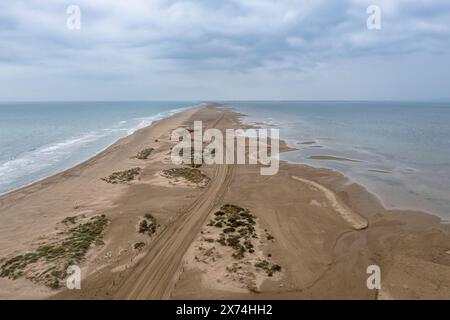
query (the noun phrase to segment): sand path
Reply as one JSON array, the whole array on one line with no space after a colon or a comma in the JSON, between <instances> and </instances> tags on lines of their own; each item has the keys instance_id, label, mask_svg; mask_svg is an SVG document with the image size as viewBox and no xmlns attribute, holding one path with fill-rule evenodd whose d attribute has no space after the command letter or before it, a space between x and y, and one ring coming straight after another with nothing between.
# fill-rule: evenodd
<instances>
[{"instance_id":1,"label":"sand path","mask_svg":"<svg viewBox=\"0 0 450 320\"><path fill-rule=\"evenodd\" d=\"M166 228L153 243L152 247L143 259L129 272L129 276L125 277L124 282L117 291L114 296L115 299L168 299L182 270L183 258L190 245L196 238L212 210L220 204L232 181L234 169L234 165L216 165L214 168L214 173L210 183L207 189L186 211L186 212ZM209 127L216 127L223 119L225 112L221 110L221 114Z\"/></svg>"},{"instance_id":2,"label":"sand path","mask_svg":"<svg viewBox=\"0 0 450 320\"><path fill-rule=\"evenodd\" d=\"M182 266L184 254L197 236L211 211L219 204L228 187L232 180L233 170L232 166L224 165L218 165L208 190L200 196L184 214L172 224L165 229L155 241L146 256L130 271L130 275L124 280L124 284L119 288L115 295L114 299L168 299L176 281Z\"/></svg>"}]
</instances>

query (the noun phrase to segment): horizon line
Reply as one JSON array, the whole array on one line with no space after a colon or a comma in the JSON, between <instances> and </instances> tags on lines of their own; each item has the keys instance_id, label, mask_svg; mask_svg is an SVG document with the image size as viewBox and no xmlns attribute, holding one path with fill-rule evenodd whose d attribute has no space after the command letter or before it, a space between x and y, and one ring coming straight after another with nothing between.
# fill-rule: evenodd
<instances>
[{"instance_id":1,"label":"horizon line","mask_svg":"<svg viewBox=\"0 0 450 320\"><path fill-rule=\"evenodd\" d=\"M102 100L98 99L88 100L0 100L0 104L9 103L74 103L79 102L83 103L96 102L168 102L187 102L210 103L233 102L433 102L450 103L450 98L437 98L435 99L219 99L215 100L211 99L154 99L139 99L135 100L131 99Z\"/></svg>"}]
</instances>

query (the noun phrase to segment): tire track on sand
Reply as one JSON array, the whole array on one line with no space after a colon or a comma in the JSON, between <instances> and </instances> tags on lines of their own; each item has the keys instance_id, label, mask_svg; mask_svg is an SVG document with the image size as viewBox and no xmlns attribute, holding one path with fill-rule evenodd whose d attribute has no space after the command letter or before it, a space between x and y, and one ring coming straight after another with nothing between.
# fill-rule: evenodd
<instances>
[{"instance_id":1,"label":"tire track on sand","mask_svg":"<svg viewBox=\"0 0 450 320\"><path fill-rule=\"evenodd\" d=\"M123 280L122 284L114 295L114 299L168 299L180 272L183 262L183 258L190 245L194 241L201 229L210 213L222 200L232 180L234 169L234 165L215 165L213 177L206 191L188 208L186 212L173 223L166 228L154 242L151 248L145 257L130 271L128 276ZM219 116L212 126L216 125L223 119L224 113Z\"/></svg>"},{"instance_id":2,"label":"tire track on sand","mask_svg":"<svg viewBox=\"0 0 450 320\"><path fill-rule=\"evenodd\" d=\"M207 191L199 197L183 216L167 228L155 242L150 250L147 254L130 272L129 276L123 280L123 285L119 288L114 297L116 299L168 299L176 281L182 262L185 253L191 244L197 236L210 213L220 202L225 194L232 179L233 171L233 166L223 165L216 165L215 174Z\"/></svg>"}]
</instances>

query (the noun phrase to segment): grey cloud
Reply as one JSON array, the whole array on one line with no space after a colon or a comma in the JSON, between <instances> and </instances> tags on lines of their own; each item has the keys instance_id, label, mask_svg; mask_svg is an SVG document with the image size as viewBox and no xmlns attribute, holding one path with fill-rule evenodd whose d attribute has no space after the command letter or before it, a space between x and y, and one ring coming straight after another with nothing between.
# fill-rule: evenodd
<instances>
[{"instance_id":1,"label":"grey cloud","mask_svg":"<svg viewBox=\"0 0 450 320\"><path fill-rule=\"evenodd\" d=\"M30 77L42 77L49 85L62 86L64 82L84 81L92 84L102 92L106 91L108 81L133 81L160 86L160 91L169 92L163 86L184 87L183 80L198 84L201 79L212 77L229 89L239 85L243 76L256 86L263 80L269 84L271 75L282 73L294 81L311 76L317 82L331 86L321 68L339 64L357 73L360 66L350 61L360 59L380 62L413 55L433 55L442 60L442 68L449 68L447 59L450 48L450 4L444 0L427 1L385 0L380 1L350 0L335 1L313 0L296 0L275 1L263 0L195 1L139 0L121 1L99 0L95 1L81 0L77 1L82 11L82 30L70 31L65 28L67 3L39 0L17 0L12 3L0 2L0 71L4 70L0 78L4 84L7 73L10 82L17 81L11 88L20 87L20 83L29 83ZM365 10L373 1L382 7L382 31L366 30L365 24L367 16ZM4 87L0 92L0 100L19 94ZM201 89L190 88L192 94L202 95L205 91L203 85ZM14 68L28 72L20 74L11 73ZM31 86L28 91L31 99L36 89ZM288 96L296 96L293 90Z\"/></svg>"}]
</instances>

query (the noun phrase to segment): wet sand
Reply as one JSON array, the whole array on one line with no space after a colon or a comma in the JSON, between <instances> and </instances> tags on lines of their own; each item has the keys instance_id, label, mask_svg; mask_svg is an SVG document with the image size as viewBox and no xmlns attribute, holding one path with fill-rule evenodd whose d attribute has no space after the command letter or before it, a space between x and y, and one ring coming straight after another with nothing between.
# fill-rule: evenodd
<instances>
[{"instance_id":1,"label":"wet sand","mask_svg":"<svg viewBox=\"0 0 450 320\"><path fill-rule=\"evenodd\" d=\"M109 221L104 238L105 245L91 249L82 265L82 290L51 290L23 278L15 280L0 277L0 298L103 299L413 299L450 299L450 227L440 223L440 219L427 213L384 209L378 199L340 174L329 170L281 162L279 173L273 176L260 176L260 165L203 165L199 169L211 179L207 187L173 183L161 184L161 170L176 167L170 161L170 131L181 126L191 127L194 120L202 120L205 126L218 129L241 128L240 115L214 105L200 109L192 109L162 120L123 139L85 163L32 185L0 197L0 257L8 257L25 252L45 241L63 219L70 216L105 214ZM239 279L224 271L233 261L218 243L210 241L208 222L221 206L229 203L248 209L255 216L258 238L254 240L254 253L245 253L251 264L262 257L282 267L281 272L271 276L255 270L256 287L246 291ZM111 185L100 179L114 172L135 167L143 168L138 180L125 184ZM149 211L155 218L159 225L152 237L136 232L142 218ZM366 285L368 266L374 264L381 267L381 290L369 290ZM200 263L195 259L199 249L207 245L216 247L220 254ZM147 161L133 158L136 153L147 147L155 148ZM143 250L134 250L134 243L144 242ZM267 233L274 239L265 240Z\"/></svg>"},{"instance_id":2,"label":"wet sand","mask_svg":"<svg viewBox=\"0 0 450 320\"><path fill-rule=\"evenodd\" d=\"M362 161L358 160L347 158L333 156L327 155L312 155L314 156L309 156L308 159L315 160L327 160L336 161L353 162L360 162Z\"/></svg>"},{"instance_id":3,"label":"wet sand","mask_svg":"<svg viewBox=\"0 0 450 320\"><path fill-rule=\"evenodd\" d=\"M377 169L368 169L369 172L382 173L389 174L393 172L385 170Z\"/></svg>"}]
</instances>

